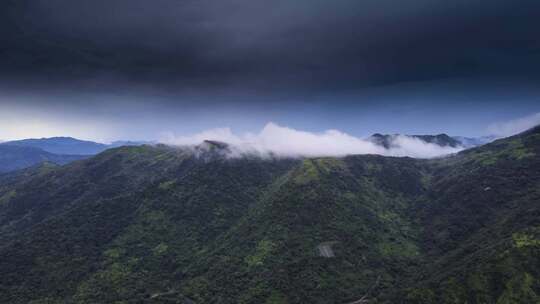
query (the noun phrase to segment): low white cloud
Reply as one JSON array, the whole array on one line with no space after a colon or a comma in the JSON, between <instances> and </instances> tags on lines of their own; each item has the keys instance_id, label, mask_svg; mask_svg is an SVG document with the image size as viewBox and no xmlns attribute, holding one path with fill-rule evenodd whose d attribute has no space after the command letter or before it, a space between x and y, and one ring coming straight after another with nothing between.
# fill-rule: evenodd
<instances>
[{"instance_id":1,"label":"low white cloud","mask_svg":"<svg viewBox=\"0 0 540 304\"><path fill-rule=\"evenodd\" d=\"M269 123L258 133L235 134L228 128L211 129L189 136L175 136L171 134L162 139L163 143L182 146L199 144L206 140L222 141L229 144L233 155L252 153L263 155L273 154L279 156L305 156L309 157L326 156L342 156L354 154L376 154L388 156L407 156L421 158L430 158L458 152L463 148L442 147L438 145L427 143L419 139L406 136L395 136L392 140L391 148L387 149L368 140L356 137L337 130L329 130L318 133L303 131L281 126L274 123Z\"/></svg>"},{"instance_id":2,"label":"low white cloud","mask_svg":"<svg viewBox=\"0 0 540 304\"><path fill-rule=\"evenodd\" d=\"M540 124L540 112L531 115L516 119L505 122L495 123L488 127L488 131L492 134L498 137L504 137L514 135L520 133Z\"/></svg>"}]
</instances>

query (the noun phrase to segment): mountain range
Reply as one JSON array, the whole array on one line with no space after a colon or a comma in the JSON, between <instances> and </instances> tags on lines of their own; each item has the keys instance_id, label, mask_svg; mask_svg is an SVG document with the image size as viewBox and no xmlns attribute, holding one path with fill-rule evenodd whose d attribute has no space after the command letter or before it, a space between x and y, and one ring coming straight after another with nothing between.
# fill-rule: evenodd
<instances>
[{"instance_id":1,"label":"mountain range","mask_svg":"<svg viewBox=\"0 0 540 304\"><path fill-rule=\"evenodd\" d=\"M89 141L81 140L69 137L53 137L51 138L28 139L0 142L0 173L10 172L15 170L27 168L38 164L44 161L60 164L66 164L72 161L87 158L102 152L108 149L124 146L134 146L148 144L155 144L155 142L145 141L115 141L110 144L106 144ZM439 134L437 135L405 135L405 136L422 140L424 142L437 145L443 147L450 147L454 148L459 147L468 148L481 145L496 139L492 137L473 138L461 137L451 137L445 134ZM401 135L396 134L390 135L375 134L367 139L388 149L396 145L394 140Z\"/></svg>"},{"instance_id":2,"label":"mountain range","mask_svg":"<svg viewBox=\"0 0 540 304\"><path fill-rule=\"evenodd\" d=\"M47 152L57 154L80 155L94 155L102 152L108 149L121 146L126 146L146 144L150 144L152 142L126 141L116 141L109 144L97 143L97 142L82 140L70 137L50 137L52 138L27 139L4 142L0 144L6 145L37 148Z\"/></svg>"},{"instance_id":3,"label":"mountain range","mask_svg":"<svg viewBox=\"0 0 540 304\"><path fill-rule=\"evenodd\" d=\"M0 177L0 303L366 303L538 303L540 292L540 126L524 133L445 157L433 159L363 155L311 158L229 157L226 145L211 140L190 149L163 145L129 146L109 149L95 156L63 166L47 163Z\"/></svg>"},{"instance_id":4,"label":"mountain range","mask_svg":"<svg viewBox=\"0 0 540 304\"><path fill-rule=\"evenodd\" d=\"M84 159L86 156L78 155L67 155L51 153L38 148L37 148L4 144L0 144L0 173L4 173L30 167L43 162L52 162L60 165L69 163L76 160Z\"/></svg>"},{"instance_id":5,"label":"mountain range","mask_svg":"<svg viewBox=\"0 0 540 304\"><path fill-rule=\"evenodd\" d=\"M16 170L27 168L38 164L42 162L50 162L62 165L77 160L84 159L114 147L136 145L146 144L148 142L117 141L110 144L105 144L81 140L69 137L51 137L53 138L30 139L2 142L0 144L0 173L10 172Z\"/></svg>"}]
</instances>

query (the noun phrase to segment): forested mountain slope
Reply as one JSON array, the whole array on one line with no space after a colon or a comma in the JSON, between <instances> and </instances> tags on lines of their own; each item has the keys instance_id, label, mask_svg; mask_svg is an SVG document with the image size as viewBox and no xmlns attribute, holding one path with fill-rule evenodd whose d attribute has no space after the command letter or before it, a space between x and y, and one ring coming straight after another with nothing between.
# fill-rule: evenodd
<instances>
[{"instance_id":1,"label":"forested mountain slope","mask_svg":"<svg viewBox=\"0 0 540 304\"><path fill-rule=\"evenodd\" d=\"M228 157L226 145L208 142L194 148L175 148L164 146L125 147L108 150L90 159L60 167L42 166L0 179L0 302L13 303L346 303L363 300L373 303L537 303L540 290L540 128L448 157L428 160L362 155L339 158L261 158L253 156Z\"/></svg>"},{"instance_id":2,"label":"forested mountain slope","mask_svg":"<svg viewBox=\"0 0 540 304\"><path fill-rule=\"evenodd\" d=\"M538 127L520 135L501 140L475 149L465 151L454 157L432 161L432 176L428 192L423 203L416 206L415 213L422 218L423 235L422 239L426 263L421 274L415 278L421 281L421 288L412 292L421 298L418 303L427 303L429 298L433 304L444 300L449 303L535 303L539 302L540 253L540 128Z\"/></svg>"}]
</instances>

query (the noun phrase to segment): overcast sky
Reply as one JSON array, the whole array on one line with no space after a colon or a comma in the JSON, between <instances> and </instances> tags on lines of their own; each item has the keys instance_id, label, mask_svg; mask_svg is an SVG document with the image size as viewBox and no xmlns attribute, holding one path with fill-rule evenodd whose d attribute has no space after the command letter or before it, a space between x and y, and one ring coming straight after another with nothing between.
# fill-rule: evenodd
<instances>
[{"instance_id":1,"label":"overcast sky","mask_svg":"<svg viewBox=\"0 0 540 304\"><path fill-rule=\"evenodd\" d=\"M0 7L0 139L65 135L104 141L119 139L157 139L165 134L189 134L220 127L229 127L238 132L259 131L269 122L297 129L319 132L329 129L336 129L358 136L380 133L446 133L471 136L484 135L499 129L493 125L540 113L540 2L536 0L412 0L408 1L384 0L278 0L274 1L252 0L5 0Z\"/></svg>"}]
</instances>

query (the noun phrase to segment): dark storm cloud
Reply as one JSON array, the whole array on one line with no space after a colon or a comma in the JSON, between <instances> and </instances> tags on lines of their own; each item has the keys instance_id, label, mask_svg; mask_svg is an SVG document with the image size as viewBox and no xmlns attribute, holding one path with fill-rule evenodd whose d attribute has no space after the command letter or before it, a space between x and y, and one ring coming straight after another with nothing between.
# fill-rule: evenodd
<instances>
[{"instance_id":1,"label":"dark storm cloud","mask_svg":"<svg viewBox=\"0 0 540 304\"><path fill-rule=\"evenodd\" d=\"M198 0L80 0L7 0L0 14L0 78L12 86L18 81L21 86L44 83L48 86L80 81L89 86L120 85L158 86L175 90L219 89L236 90L300 91L315 94L325 91L349 89L378 84L457 77L505 76L514 75L526 78L537 77L540 66L540 2L536 0L505 1L469 0L446 1L438 0L393 1L387 0L295 0L232 0L220 1Z\"/></svg>"}]
</instances>

